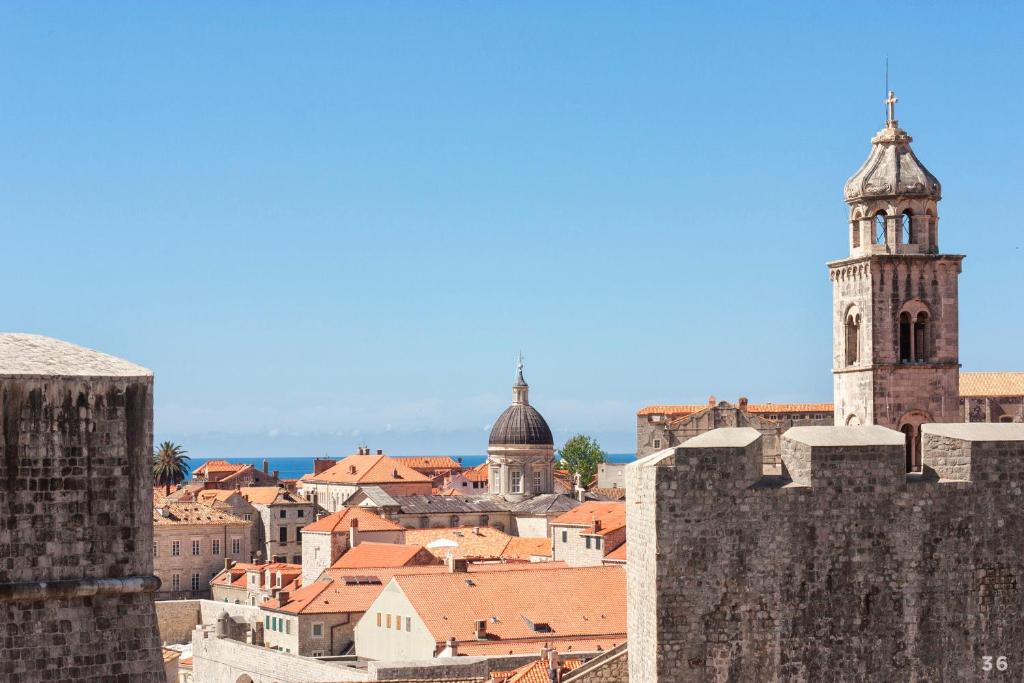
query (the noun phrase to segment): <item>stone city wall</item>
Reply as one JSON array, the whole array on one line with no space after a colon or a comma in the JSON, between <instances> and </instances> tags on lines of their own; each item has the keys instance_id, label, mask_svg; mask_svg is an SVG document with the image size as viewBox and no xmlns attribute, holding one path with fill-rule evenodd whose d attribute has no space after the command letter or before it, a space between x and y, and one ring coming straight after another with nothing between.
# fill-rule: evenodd
<instances>
[{"instance_id":1,"label":"stone city wall","mask_svg":"<svg viewBox=\"0 0 1024 683\"><path fill-rule=\"evenodd\" d=\"M1024 566L1024 425L925 425L922 474L906 474L903 434L879 427L803 427L791 429L783 438L783 476L761 477L759 434L751 429L717 430L632 464L627 469L627 534L632 552L627 569L630 680L639 681L793 680L798 681L1003 680L995 666L1001 656L1014 670L1005 680L1018 680L1024 670L1024 592L1018 589Z\"/></svg>"}]
</instances>

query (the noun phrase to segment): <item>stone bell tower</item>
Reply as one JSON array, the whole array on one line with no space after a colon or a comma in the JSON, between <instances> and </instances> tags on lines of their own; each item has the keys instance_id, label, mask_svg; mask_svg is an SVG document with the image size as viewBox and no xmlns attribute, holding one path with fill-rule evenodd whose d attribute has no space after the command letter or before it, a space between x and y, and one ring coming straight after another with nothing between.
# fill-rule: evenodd
<instances>
[{"instance_id":1,"label":"stone bell tower","mask_svg":"<svg viewBox=\"0 0 1024 683\"><path fill-rule=\"evenodd\" d=\"M833 290L833 361L835 425L878 424L907 434L907 471L920 468L920 424L959 421L958 281L963 255L940 254L938 242L938 203L941 198L941 184L916 157L910 146L911 137L895 120L895 93L888 91L886 126L872 138L872 149L866 161L846 183L843 197L849 206L849 257L828 264Z\"/></svg>"}]
</instances>

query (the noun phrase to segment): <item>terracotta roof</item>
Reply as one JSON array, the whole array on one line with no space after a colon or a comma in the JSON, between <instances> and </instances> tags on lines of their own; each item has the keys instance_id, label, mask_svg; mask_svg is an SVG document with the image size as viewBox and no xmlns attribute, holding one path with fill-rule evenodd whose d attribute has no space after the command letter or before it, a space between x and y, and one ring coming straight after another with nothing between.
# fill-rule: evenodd
<instances>
[{"instance_id":1,"label":"terracotta roof","mask_svg":"<svg viewBox=\"0 0 1024 683\"><path fill-rule=\"evenodd\" d=\"M355 547L350 549L342 555L330 567L335 568L377 568L400 567L416 564L427 564L434 563L435 558L423 546L414 544L399 544L368 542L361 542ZM430 558L430 562L423 562L423 554Z\"/></svg>"},{"instance_id":2,"label":"terracotta roof","mask_svg":"<svg viewBox=\"0 0 1024 683\"><path fill-rule=\"evenodd\" d=\"M594 638L582 637L551 638L551 634L544 634L548 637L528 640L505 641L501 640L462 642L458 645L459 654L467 656L493 656L532 653L550 644L556 647L562 655L573 652L591 652L611 649L626 641L626 636L622 634Z\"/></svg>"},{"instance_id":3,"label":"terracotta roof","mask_svg":"<svg viewBox=\"0 0 1024 683\"><path fill-rule=\"evenodd\" d=\"M416 468L438 470L456 470L461 469L461 465L455 460L448 456L404 456L392 458L412 468Z\"/></svg>"},{"instance_id":4,"label":"terracotta roof","mask_svg":"<svg viewBox=\"0 0 1024 683\"><path fill-rule=\"evenodd\" d=\"M628 543L624 542L611 552L606 555L603 559L605 561L616 561L627 562L627 549Z\"/></svg>"},{"instance_id":5,"label":"terracotta roof","mask_svg":"<svg viewBox=\"0 0 1024 683\"><path fill-rule=\"evenodd\" d=\"M549 665L547 661L538 659L508 673L506 677L501 679L495 678L496 683L551 683L549 672ZM562 675L583 665L582 659L564 659L559 662L559 671Z\"/></svg>"},{"instance_id":6,"label":"terracotta roof","mask_svg":"<svg viewBox=\"0 0 1024 683\"><path fill-rule=\"evenodd\" d=\"M193 658L194 657L190 656L189 657L182 659L179 661L179 665L184 666L192 666L193 662Z\"/></svg>"},{"instance_id":7,"label":"terracotta roof","mask_svg":"<svg viewBox=\"0 0 1024 683\"><path fill-rule=\"evenodd\" d=\"M179 524L185 525L224 524L251 525L251 523L204 504L195 502L186 503L178 502L167 502L153 509L153 526L163 526ZM167 510L168 514L164 516L160 510Z\"/></svg>"},{"instance_id":8,"label":"terracotta roof","mask_svg":"<svg viewBox=\"0 0 1024 683\"><path fill-rule=\"evenodd\" d=\"M397 575L392 580L402 591L439 645L452 636L459 640L459 653L492 652L537 652L540 643L546 642L562 651L566 642L598 640L617 644L624 641L626 633L626 598L625 571L622 566L609 565L597 567L560 568L545 571L542 579L533 571L483 572L468 575L460 573ZM477 642L474 621L486 619L488 640ZM540 567L546 563L537 563L532 567Z\"/></svg>"},{"instance_id":9,"label":"terracotta roof","mask_svg":"<svg viewBox=\"0 0 1024 683\"><path fill-rule=\"evenodd\" d=\"M960 395L964 397L985 397L990 396L1009 397L1024 396L1024 372L960 372L959 389Z\"/></svg>"},{"instance_id":10,"label":"terracotta roof","mask_svg":"<svg viewBox=\"0 0 1024 683\"><path fill-rule=\"evenodd\" d=\"M251 487L240 487L240 494L251 504L271 505L274 504L310 504L309 502L288 491L287 489L277 486L255 486Z\"/></svg>"},{"instance_id":11,"label":"terracotta roof","mask_svg":"<svg viewBox=\"0 0 1024 683\"><path fill-rule=\"evenodd\" d=\"M214 501L224 502L233 495L237 493L237 491L233 489L206 489L196 493L196 499L200 502L208 503Z\"/></svg>"},{"instance_id":12,"label":"terracotta roof","mask_svg":"<svg viewBox=\"0 0 1024 683\"><path fill-rule=\"evenodd\" d=\"M282 576L282 585L286 585L301 575L301 564L274 562L260 564L235 562L229 569L223 569L210 581L211 585L218 585L236 588L247 588L246 572L253 570L258 570L262 573L269 571L275 576L279 571Z\"/></svg>"},{"instance_id":13,"label":"terracotta roof","mask_svg":"<svg viewBox=\"0 0 1024 683\"><path fill-rule=\"evenodd\" d=\"M432 565L406 567L354 569L350 568L328 569L317 580L290 593L288 602L282 607L276 597L261 603L262 608L298 614L318 614L352 612L364 612L394 576L403 573L433 571L448 572L447 567Z\"/></svg>"},{"instance_id":14,"label":"terracotta roof","mask_svg":"<svg viewBox=\"0 0 1024 683\"><path fill-rule=\"evenodd\" d=\"M833 412L833 403L763 403L761 404L748 404L746 412L757 413L829 412ZM683 416L699 412L713 406L706 403L704 404L663 405L653 405L644 407L637 411L637 416L660 414L672 416ZM731 404L736 408L739 404Z\"/></svg>"},{"instance_id":15,"label":"terracotta roof","mask_svg":"<svg viewBox=\"0 0 1024 683\"><path fill-rule=\"evenodd\" d=\"M514 537L510 538L508 544L502 552L502 557L506 559L528 560L532 557L552 557L551 540L547 537Z\"/></svg>"},{"instance_id":16,"label":"terracotta roof","mask_svg":"<svg viewBox=\"0 0 1024 683\"><path fill-rule=\"evenodd\" d=\"M512 536L506 533L489 527L460 527L456 528L428 529L406 529L406 542L423 546L437 557L443 559L450 553L457 559L497 559L502 558ZM439 541L450 541L456 543L458 547L450 547L446 544L442 547L429 547Z\"/></svg>"},{"instance_id":17,"label":"terracotta roof","mask_svg":"<svg viewBox=\"0 0 1024 683\"><path fill-rule=\"evenodd\" d=\"M550 525L567 525L589 527L596 521L600 522L600 530L595 533L602 536L626 526L625 503L616 501L588 501L550 521Z\"/></svg>"},{"instance_id":18,"label":"terracotta roof","mask_svg":"<svg viewBox=\"0 0 1024 683\"><path fill-rule=\"evenodd\" d=\"M304 527L303 533L317 532L328 533L347 533L353 519L358 520L358 528L362 531L378 531L401 530L405 529L401 525L386 519L367 509L355 507L357 508L345 508L324 517Z\"/></svg>"},{"instance_id":19,"label":"terracotta roof","mask_svg":"<svg viewBox=\"0 0 1024 683\"><path fill-rule=\"evenodd\" d=\"M602 498L613 501L624 501L626 496L626 492L625 488L619 487L606 487L604 488L595 486L588 491Z\"/></svg>"},{"instance_id":20,"label":"terracotta roof","mask_svg":"<svg viewBox=\"0 0 1024 683\"><path fill-rule=\"evenodd\" d=\"M466 470L461 473L468 481L479 481L488 482L489 467L486 461L475 467L467 470Z\"/></svg>"},{"instance_id":21,"label":"terracotta roof","mask_svg":"<svg viewBox=\"0 0 1024 683\"><path fill-rule=\"evenodd\" d=\"M246 464L236 463L231 463L224 460L210 460L193 469L193 474L205 474L209 472L236 472L251 466Z\"/></svg>"},{"instance_id":22,"label":"terracotta roof","mask_svg":"<svg viewBox=\"0 0 1024 683\"><path fill-rule=\"evenodd\" d=\"M313 477L311 481L329 483L366 484L414 483L431 482L428 477L404 464L401 460L384 455L350 455L328 469Z\"/></svg>"}]
</instances>

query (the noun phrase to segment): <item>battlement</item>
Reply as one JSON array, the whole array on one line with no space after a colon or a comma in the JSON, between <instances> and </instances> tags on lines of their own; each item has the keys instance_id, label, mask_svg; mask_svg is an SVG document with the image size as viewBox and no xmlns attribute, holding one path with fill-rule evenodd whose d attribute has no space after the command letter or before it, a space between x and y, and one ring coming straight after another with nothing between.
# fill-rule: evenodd
<instances>
[{"instance_id":1,"label":"battlement","mask_svg":"<svg viewBox=\"0 0 1024 683\"><path fill-rule=\"evenodd\" d=\"M1024 424L935 424L922 427L923 473L907 473L904 434L880 427L795 427L782 436L783 475L761 475L759 433L746 429L719 429L627 465L627 543L643 551L631 554L627 574L631 679L648 681L761 680L968 680L976 678L979 659L991 653L1024 662L1024 591L1018 590L1024 571Z\"/></svg>"}]
</instances>

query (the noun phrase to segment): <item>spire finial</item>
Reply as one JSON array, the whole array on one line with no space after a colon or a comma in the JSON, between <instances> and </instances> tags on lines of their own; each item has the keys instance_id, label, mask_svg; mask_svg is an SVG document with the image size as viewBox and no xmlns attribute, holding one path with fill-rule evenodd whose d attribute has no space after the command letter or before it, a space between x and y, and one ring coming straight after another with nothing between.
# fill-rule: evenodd
<instances>
[{"instance_id":1,"label":"spire finial","mask_svg":"<svg viewBox=\"0 0 1024 683\"><path fill-rule=\"evenodd\" d=\"M885 101L887 108L887 118L886 123L888 127L896 127L898 123L895 117L895 105L898 100L895 95L893 90L888 90L888 96Z\"/></svg>"},{"instance_id":2,"label":"spire finial","mask_svg":"<svg viewBox=\"0 0 1024 683\"><path fill-rule=\"evenodd\" d=\"M523 371L524 365L522 353L520 352L518 356L516 367L516 384L526 384L523 376Z\"/></svg>"}]
</instances>

